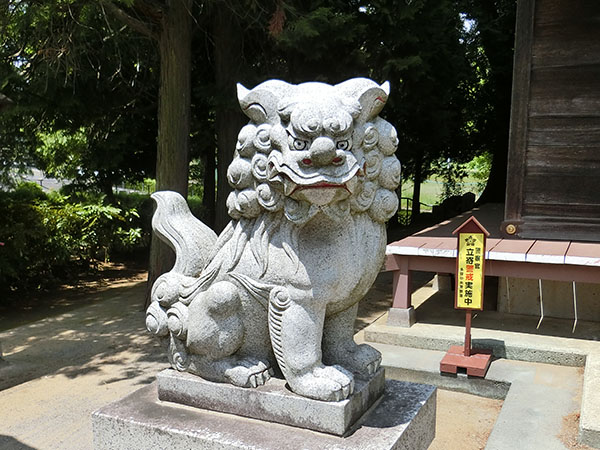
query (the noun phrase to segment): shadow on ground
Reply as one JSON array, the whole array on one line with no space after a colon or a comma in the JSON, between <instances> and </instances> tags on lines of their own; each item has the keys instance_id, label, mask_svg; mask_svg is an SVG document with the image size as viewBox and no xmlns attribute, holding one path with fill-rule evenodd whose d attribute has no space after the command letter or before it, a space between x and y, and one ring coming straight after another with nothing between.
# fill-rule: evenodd
<instances>
[{"instance_id":1,"label":"shadow on ground","mask_svg":"<svg viewBox=\"0 0 600 450\"><path fill-rule=\"evenodd\" d=\"M473 327L484 329L558 337L586 340L600 340L600 329L597 322L579 320L573 333L573 320L545 317L540 324L540 316L534 316L502 313L495 310L495 300L496 290L492 289L491 298L486 297L485 304L489 305L482 311L476 311L473 315ZM429 292L428 298L416 307L416 315L418 323L459 326L465 326L465 311L454 309L454 291L435 291L430 287L425 287ZM413 286L414 291L420 286ZM486 287L488 282L486 277Z\"/></svg>"},{"instance_id":2,"label":"shadow on ground","mask_svg":"<svg viewBox=\"0 0 600 450\"><path fill-rule=\"evenodd\" d=\"M36 450L36 449L25 444L10 436L2 435L0 433L0 450Z\"/></svg>"},{"instance_id":3,"label":"shadow on ground","mask_svg":"<svg viewBox=\"0 0 600 450\"><path fill-rule=\"evenodd\" d=\"M166 361L163 350L158 342L145 329L144 312L140 310L145 291L145 283L141 282L131 286L107 289L90 298L91 304L75 310L12 329L0 334L5 362L0 369L0 391L34 379L53 374L61 374L69 378L75 378L82 375L101 371L108 365L121 366L117 376L102 382L109 383L138 376L145 372L142 366L146 363L154 364ZM153 381L143 379L140 384Z\"/></svg>"}]
</instances>

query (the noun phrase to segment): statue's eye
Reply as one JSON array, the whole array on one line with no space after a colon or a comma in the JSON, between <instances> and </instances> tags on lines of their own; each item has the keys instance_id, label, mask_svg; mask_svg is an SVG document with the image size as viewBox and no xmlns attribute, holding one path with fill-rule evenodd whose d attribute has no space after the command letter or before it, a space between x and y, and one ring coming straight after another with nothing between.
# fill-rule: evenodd
<instances>
[{"instance_id":1,"label":"statue's eye","mask_svg":"<svg viewBox=\"0 0 600 450\"><path fill-rule=\"evenodd\" d=\"M307 141L295 138L294 138L293 142L293 146L294 150L302 151L307 149L309 143Z\"/></svg>"},{"instance_id":2,"label":"statue's eye","mask_svg":"<svg viewBox=\"0 0 600 450\"><path fill-rule=\"evenodd\" d=\"M342 141L337 141L336 146L337 149L342 150L348 150L350 146L350 144L348 140L340 140Z\"/></svg>"}]
</instances>

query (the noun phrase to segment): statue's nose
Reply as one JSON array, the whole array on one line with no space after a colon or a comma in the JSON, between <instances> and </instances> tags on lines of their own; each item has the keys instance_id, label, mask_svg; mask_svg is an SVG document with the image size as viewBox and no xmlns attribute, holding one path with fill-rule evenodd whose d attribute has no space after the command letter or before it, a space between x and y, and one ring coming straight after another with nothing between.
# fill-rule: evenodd
<instances>
[{"instance_id":1,"label":"statue's nose","mask_svg":"<svg viewBox=\"0 0 600 450\"><path fill-rule=\"evenodd\" d=\"M331 164L333 160L336 156L335 142L331 139L327 137L320 137L314 140L310 148L310 157L314 163L320 166L325 166Z\"/></svg>"}]
</instances>

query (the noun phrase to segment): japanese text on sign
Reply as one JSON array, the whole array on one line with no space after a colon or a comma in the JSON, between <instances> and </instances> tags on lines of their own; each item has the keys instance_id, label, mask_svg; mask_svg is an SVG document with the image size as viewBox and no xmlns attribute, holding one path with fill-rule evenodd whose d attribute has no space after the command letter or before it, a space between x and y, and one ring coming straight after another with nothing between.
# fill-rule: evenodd
<instances>
[{"instance_id":1,"label":"japanese text on sign","mask_svg":"<svg viewBox=\"0 0 600 450\"><path fill-rule=\"evenodd\" d=\"M471 309L482 309L483 301L483 284L484 246L484 233L460 233L459 238L458 260L457 275L457 285L456 308Z\"/></svg>"}]
</instances>

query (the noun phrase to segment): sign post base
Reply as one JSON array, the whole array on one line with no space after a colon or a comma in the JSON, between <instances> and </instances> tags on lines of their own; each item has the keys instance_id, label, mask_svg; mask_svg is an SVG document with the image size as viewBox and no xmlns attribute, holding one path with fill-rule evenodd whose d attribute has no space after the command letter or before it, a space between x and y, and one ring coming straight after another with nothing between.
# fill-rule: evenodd
<instances>
[{"instance_id":1,"label":"sign post base","mask_svg":"<svg viewBox=\"0 0 600 450\"><path fill-rule=\"evenodd\" d=\"M440 371L443 373L449 373L456 374L459 368L465 368L468 376L485 377L491 361L492 353L490 350L484 349L470 349L470 356L465 356L465 346L451 346L447 353L440 362Z\"/></svg>"}]
</instances>

